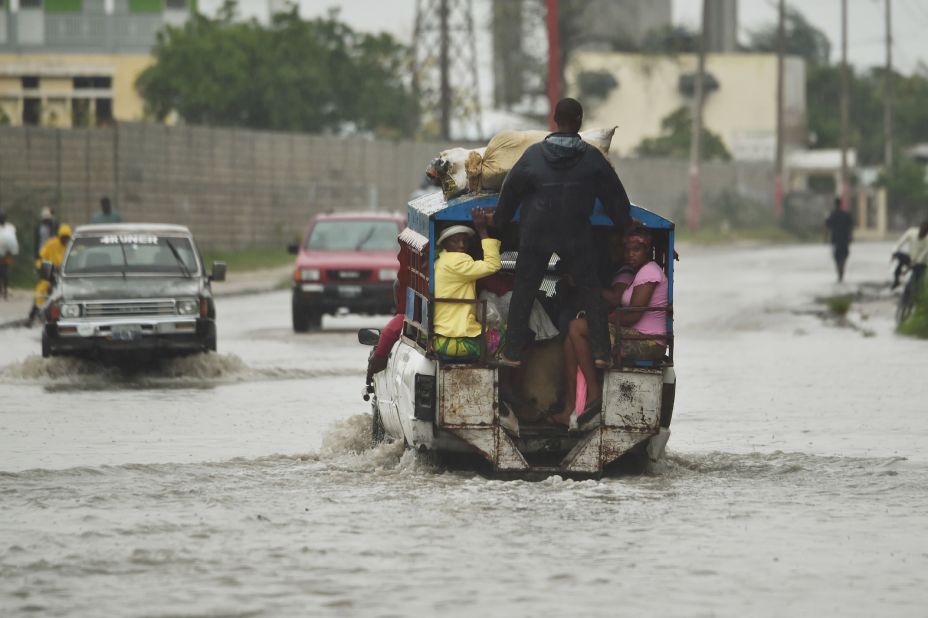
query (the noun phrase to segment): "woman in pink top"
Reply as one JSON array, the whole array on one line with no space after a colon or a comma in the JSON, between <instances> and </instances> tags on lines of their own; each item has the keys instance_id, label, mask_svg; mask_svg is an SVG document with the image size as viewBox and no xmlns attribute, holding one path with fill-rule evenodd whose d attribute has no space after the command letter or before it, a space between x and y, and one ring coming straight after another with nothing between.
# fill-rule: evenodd
<instances>
[{"instance_id":1,"label":"woman in pink top","mask_svg":"<svg viewBox=\"0 0 928 618\"><path fill-rule=\"evenodd\" d=\"M666 345L663 339L641 339L642 336L658 336L666 334L666 311L646 311L645 307L664 307L667 303L668 281L659 265L651 260L652 242L650 233L644 228L635 228L623 239L625 264L614 276L611 287L603 290L603 298L611 307L642 308L642 311L623 311L610 314L610 333L614 342L619 339L619 347L615 349L619 358L657 360L663 357ZM585 319L579 318L571 321L565 341L565 409L549 418L556 424L569 425L573 413L580 423L596 416L601 411L602 387L596 374L589 343L588 331ZM575 411L578 367L584 378L586 393L584 409Z\"/></svg>"},{"instance_id":2,"label":"woman in pink top","mask_svg":"<svg viewBox=\"0 0 928 618\"><path fill-rule=\"evenodd\" d=\"M667 314L665 310L668 300L668 281L661 267L652 260L652 241L650 233L646 229L638 228L629 233L625 240L625 263L635 271L634 278L622 293L621 306L629 310L619 312L610 325L610 333L619 340L618 359L629 358L648 360L658 360L664 356L666 345ZM649 312L648 307L658 308Z\"/></svg>"}]
</instances>

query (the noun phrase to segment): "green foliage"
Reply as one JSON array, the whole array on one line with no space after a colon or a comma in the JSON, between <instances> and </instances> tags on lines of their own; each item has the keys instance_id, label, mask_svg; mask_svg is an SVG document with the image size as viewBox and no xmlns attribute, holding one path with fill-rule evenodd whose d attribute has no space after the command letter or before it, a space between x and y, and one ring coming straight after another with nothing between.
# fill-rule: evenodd
<instances>
[{"instance_id":1,"label":"green foliage","mask_svg":"<svg viewBox=\"0 0 928 618\"><path fill-rule=\"evenodd\" d=\"M294 257L285 251L283 247L253 247L239 250L227 250L207 249L203 251L203 257L207 270L211 269L212 264L215 260L225 262L230 273L272 268L294 263Z\"/></svg>"},{"instance_id":2,"label":"green foliage","mask_svg":"<svg viewBox=\"0 0 928 618\"><path fill-rule=\"evenodd\" d=\"M928 207L928 184L925 179L925 170L922 165L908 158L902 157L895 157L893 167L888 173L884 170L879 179L878 184L886 188L892 198L893 209L902 214L906 221L913 222L920 221Z\"/></svg>"},{"instance_id":3,"label":"green foliage","mask_svg":"<svg viewBox=\"0 0 928 618\"><path fill-rule=\"evenodd\" d=\"M925 285L923 281L914 310L908 319L899 326L898 330L900 333L928 339L928 285Z\"/></svg>"},{"instance_id":4,"label":"green foliage","mask_svg":"<svg viewBox=\"0 0 928 618\"><path fill-rule=\"evenodd\" d=\"M842 317L846 316L852 304L852 297L847 295L840 295L826 298L825 302L830 312L835 315Z\"/></svg>"},{"instance_id":5,"label":"green foliage","mask_svg":"<svg viewBox=\"0 0 928 618\"><path fill-rule=\"evenodd\" d=\"M608 71L586 71L579 74L578 79L578 86L582 100L593 99L605 99L609 94L618 84L613 74Z\"/></svg>"},{"instance_id":6,"label":"green foliage","mask_svg":"<svg viewBox=\"0 0 928 618\"><path fill-rule=\"evenodd\" d=\"M700 44L699 34L695 32L679 26L665 26L665 27L649 31L645 36L641 45L641 51L647 53L698 53Z\"/></svg>"},{"instance_id":7,"label":"green foliage","mask_svg":"<svg viewBox=\"0 0 928 618\"><path fill-rule=\"evenodd\" d=\"M686 158L690 153L692 115L688 107L682 106L661 120L662 134L658 137L645 139L635 148L638 156ZM703 126L702 131L702 160L710 160L717 159L726 161L730 160L731 156L721 139Z\"/></svg>"},{"instance_id":8,"label":"green foliage","mask_svg":"<svg viewBox=\"0 0 928 618\"><path fill-rule=\"evenodd\" d=\"M141 74L136 83L150 113L161 121L174 111L187 122L263 129L320 132L353 130L391 136L411 135L418 115L414 97L404 80L409 59L409 50L387 34L358 34L337 19L337 13L305 22L295 9L274 15L268 28L252 21L234 21L236 5L228 0L215 20L197 14L181 27L167 27L159 33L154 52L156 63Z\"/></svg>"},{"instance_id":9,"label":"green foliage","mask_svg":"<svg viewBox=\"0 0 928 618\"><path fill-rule=\"evenodd\" d=\"M810 66L827 65L829 61L831 44L827 36L806 20L802 13L795 9L788 8L785 15L784 32L784 46L787 54L802 56ZM751 33L750 42L747 47L748 51L769 52L778 52L778 24L773 23Z\"/></svg>"}]
</instances>

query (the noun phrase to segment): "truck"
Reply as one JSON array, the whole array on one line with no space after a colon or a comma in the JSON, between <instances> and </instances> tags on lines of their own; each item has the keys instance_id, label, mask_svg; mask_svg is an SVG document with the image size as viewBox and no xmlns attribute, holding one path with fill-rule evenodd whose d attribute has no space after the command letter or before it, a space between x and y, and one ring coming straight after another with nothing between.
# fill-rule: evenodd
<instances>
[{"instance_id":1,"label":"truck","mask_svg":"<svg viewBox=\"0 0 928 618\"><path fill-rule=\"evenodd\" d=\"M495 209L498 194L481 192L447 200L439 192L413 200L408 203L407 226L400 234L401 287L405 290L402 334L391 351L386 369L374 374L364 393L372 404L372 439L402 440L411 449L430 452L447 461L466 460L500 474L533 475L600 476L611 467L630 460L638 462L662 458L669 436L675 393L673 322L674 222L634 205L630 215L654 235L653 259L661 266L668 280L668 304L662 308L667 319L666 352L661 360L626 359L604 372L603 381L603 409L597 421L576 432L523 416L516 424L510 416L518 412L501 395L501 368L485 355L476 361L463 363L441 357L432 347L434 305L442 300L434 297L435 242L443 225L470 222L472 208ZM563 386L563 364L558 363L559 344L556 340L544 353L530 354L523 364L518 399L538 402L538 390L556 391ZM598 202L591 218L595 237L602 238L614 227ZM558 274L555 255L538 296L549 299L556 295ZM513 270L518 253L504 243L501 258L504 270ZM363 328L358 335L361 344L376 345L380 332Z\"/></svg>"}]
</instances>

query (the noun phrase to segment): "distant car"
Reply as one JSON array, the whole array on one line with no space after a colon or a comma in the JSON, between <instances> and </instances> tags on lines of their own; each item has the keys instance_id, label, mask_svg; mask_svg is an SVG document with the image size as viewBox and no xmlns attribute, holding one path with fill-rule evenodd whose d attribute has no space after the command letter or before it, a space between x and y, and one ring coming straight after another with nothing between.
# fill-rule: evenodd
<instances>
[{"instance_id":1,"label":"distant car","mask_svg":"<svg viewBox=\"0 0 928 618\"><path fill-rule=\"evenodd\" d=\"M394 312L393 283L397 276L399 265L397 256L399 248L397 237L405 226L405 216L394 213L368 213L321 214L311 221L301 243L290 245L289 250L296 255L292 301L292 323L294 332L303 332L320 329L323 314L333 314L341 309L363 314L388 314Z\"/></svg>"},{"instance_id":2,"label":"distant car","mask_svg":"<svg viewBox=\"0 0 928 618\"><path fill-rule=\"evenodd\" d=\"M46 321L42 338L42 357L65 355L94 355L110 353L128 353L181 354L217 350L215 311L210 282L225 279L225 263L214 262L211 274L207 274L191 233L185 226L153 224L102 224L79 226L74 232L60 271L55 273L50 263L43 264L43 276L53 281L53 291L45 310Z\"/></svg>"}]
</instances>

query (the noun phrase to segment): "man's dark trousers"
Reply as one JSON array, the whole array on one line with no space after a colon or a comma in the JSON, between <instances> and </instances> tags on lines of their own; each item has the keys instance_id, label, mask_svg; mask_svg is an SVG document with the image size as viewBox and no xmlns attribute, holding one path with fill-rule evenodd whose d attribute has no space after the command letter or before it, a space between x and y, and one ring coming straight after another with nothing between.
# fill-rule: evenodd
<instances>
[{"instance_id":1,"label":"man's dark trousers","mask_svg":"<svg viewBox=\"0 0 928 618\"><path fill-rule=\"evenodd\" d=\"M546 271L551 254L556 253L565 262L577 288L579 305L585 309L594 359L608 360L611 355L611 347L609 342L606 306L601 293L601 286L597 275L592 242L569 242L521 244L516 265L516 279L509 310L506 338L506 356L514 360L521 359L524 349L534 341L534 334L528 326L531 309Z\"/></svg>"}]
</instances>

